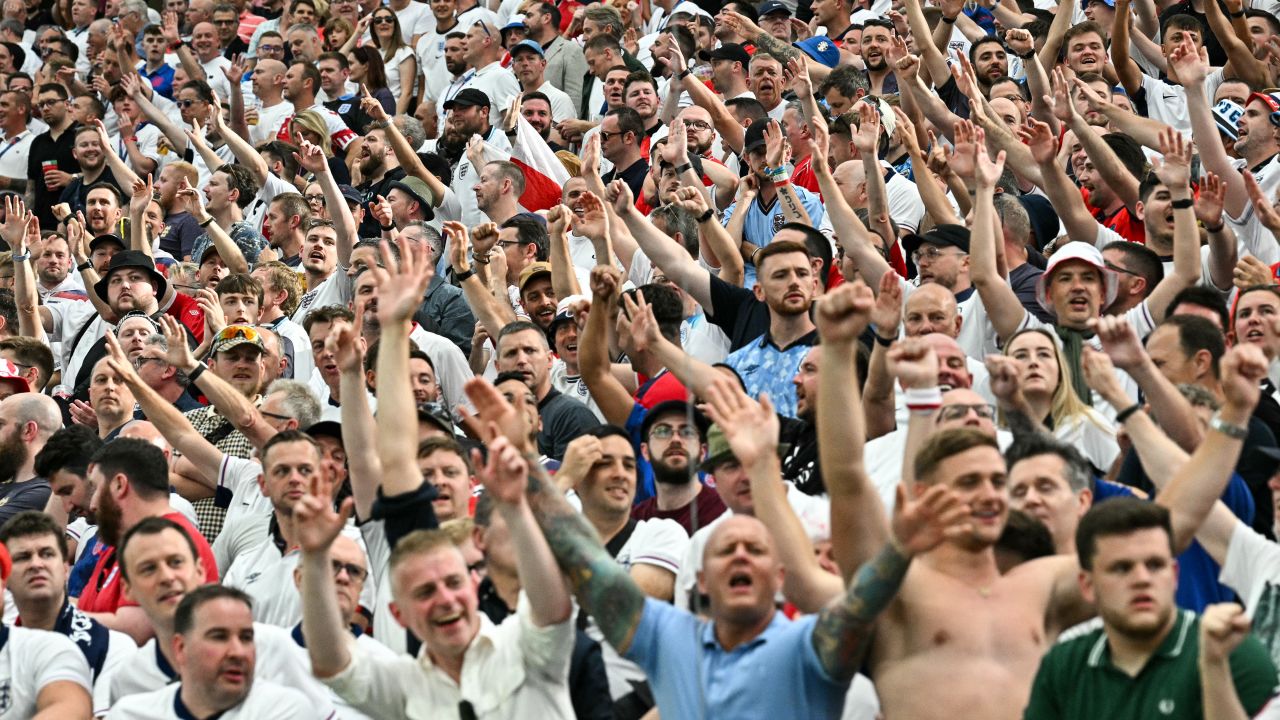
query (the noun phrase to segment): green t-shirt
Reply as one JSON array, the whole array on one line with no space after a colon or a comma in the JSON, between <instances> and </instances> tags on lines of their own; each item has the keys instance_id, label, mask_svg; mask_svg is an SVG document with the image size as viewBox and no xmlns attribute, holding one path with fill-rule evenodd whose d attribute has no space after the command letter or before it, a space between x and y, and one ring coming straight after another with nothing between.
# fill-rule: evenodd
<instances>
[{"instance_id":1,"label":"green t-shirt","mask_svg":"<svg viewBox=\"0 0 1280 720\"><path fill-rule=\"evenodd\" d=\"M1106 635L1101 627L1085 635L1056 645L1044 657L1034 682L1029 703L1024 715L1024 720L1094 720L1101 717L1110 720L1202 720L1203 714L1198 658L1199 617L1191 611L1180 610L1174 627L1156 652L1136 676L1132 677L1112 665ZM1246 712L1251 716L1261 709L1277 692L1277 671L1265 647L1251 634L1230 656L1230 666L1237 693Z\"/></svg>"}]
</instances>

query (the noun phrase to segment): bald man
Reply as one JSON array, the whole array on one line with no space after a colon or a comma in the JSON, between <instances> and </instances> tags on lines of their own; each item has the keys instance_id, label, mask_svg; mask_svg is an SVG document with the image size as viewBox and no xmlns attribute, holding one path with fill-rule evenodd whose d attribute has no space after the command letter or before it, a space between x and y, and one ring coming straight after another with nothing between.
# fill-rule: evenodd
<instances>
[{"instance_id":1,"label":"bald man","mask_svg":"<svg viewBox=\"0 0 1280 720\"><path fill-rule=\"evenodd\" d=\"M294 105L283 98L283 92L287 68L282 61L269 58L260 58L254 68L251 77L252 89L260 104L257 108L246 108L246 118L250 123L250 139L255 145L274 138L284 121L295 113Z\"/></svg>"},{"instance_id":2,"label":"bald man","mask_svg":"<svg viewBox=\"0 0 1280 720\"><path fill-rule=\"evenodd\" d=\"M19 393L0 401L0 525L19 512L26 510L44 511L52 492L47 479L37 477L34 468L35 457L43 448L49 437L62 427L62 414L56 402L50 397L35 393Z\"/></svg>"}]
</instances>

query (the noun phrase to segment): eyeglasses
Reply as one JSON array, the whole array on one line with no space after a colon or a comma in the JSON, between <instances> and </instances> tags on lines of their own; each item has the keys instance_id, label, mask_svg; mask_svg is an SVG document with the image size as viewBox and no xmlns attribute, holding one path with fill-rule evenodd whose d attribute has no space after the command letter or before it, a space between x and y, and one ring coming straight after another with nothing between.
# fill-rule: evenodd
<instances>
[{"instance_id":1,"label":"eyeglasses","mask_svg":"<svg viewBox=\"0 0 1280 720\"><path fill-rule=\"evenodd\" d=\"M141 370L144 365L148 362L155 362L159 364L167 364L163 358L151 357L137 357L132 362L132 364L136 370Z\"/></svg>"},{"instance_id":2,"label":"eyeglasses","mask_svg":"<svg viewBox=\"0 0 1280 720\"><path fill-rule=\"evenodd\" d=\"M995 406L990 404L955 404L941 407L938 416L939 421L953 421L966 417L971 410L981 419L989 420L994 419L996 412Z\"/></svg>"},{"instance_id":3,"label":"eyeglasses","mask_svg":"<svg viewBox=\"0 0 1280 720\"><path fill-rule=\"evenodd\" d=\"M373 19L372 24L384 24L391 25L395 23L395 16L378 16ZM480 22L476 23L479 24L483 27L483 26Z\"/></svg>"},{"instance_id":4,"label":"eyeglasses","mask_svg":"<svg viewBox=\"0 0 1280 720\"><path fill-rule=\"evenodd\" d=\"M325 200L324 194L312 194L304 196L306 201L310 204L323 204Z\"/></svg>"},{"instance_id":5,"label":"eyeglasses","mask_svg":"<svg viewBox=\"0 0 1280 720\"><path fill-rule=\"evenodd\" d=\"M212 23L216 26L229 26L238 25L239 23L238 19L226 19L222 20L213 20Z\"/></svg>"},{"instance_id":6,"label":"eyeglasses","mask_svg":"<svg viewBox=\"0 0 1280 720\"><path fill-rule=\"evenodd\" d=\"M498 240L496 244L501 247L516 246L521 245L520 241L514 240Z\"/></svg>"},{"instance_id":7,"label":"eyeglasses","mask_svg":"<svg viewBox=\"0 0 1280 720\"><path fill-rule=\"evenodd\" d=\"M703 131L712 129L712 125L702 121L685 121L685 126L690 129Z\"/></svg>"},{"instance_id":8,"label":"eyeglasses","mask_svg":"<svg viewBox=\"0 0 1280 720\"><path fill-rule=\"evenodd\" d=\"M250 342L261 342L261 337L259 333L255 328L245 325L232 325L225 328L217 334L213 342L216 343L234 339L244 339Z\"/></svg>"},{"instance_id":9,"label":"eyeglasses","mask_svg":"<svg viewBox=\"0 0 1280 720\"><path fill-rule=\"evenodd\" d=\"M485 560L482 559L475 562L467 565L468 572L479 573L485 570L486 566Z\"/></svg>"},{"instance_id":10,"label":"eyeglasses","mask_svg":"<svg viewBox=\"0 0 1280 720\"><path fill-rule=\"evenodd\" d=\"M654 426L650 431L649 435L651 439L667 440L677 433L682 440L693 440L698 438L698 432L696 427L688 425L682 425L676 428L666 424L660 424Z\"/></svg>"},{"instance_id":11,"label":"eyeglasses","mask_svg":"<svg viewBox=\"0 0 1280 720\"><path fill-rule=\"evenodd\" d=\"M910 255L913 262L918 265L922 259L932 262L943 256L950 254L935 247L931 246L917 250ZM963 255L963 252L959 252L958 255Z\"/></svg>"},{"instance_id":12,"label":"eyeglasses","mask_svg":"<svg viewBox=\"0 0 1280 720\"><path fill-rule=\"evenodd\" d=\"M261 53L268 53L283 52L283 45L276 45L260 44L257 49Z\"/></svg>"},{"instance_id":13,"label":"eyeglasses","mask_svg":"<svg viewBox=\"0 0 1280 720\"><path fill-rule=\"evenodd\" d=\"M67 101L60 99L47 99L43 100L39 100L36 104L37 107L43 109L50 108Z\"/></svg>"},{"instance_id":14,"label":"eyeglasses","mask_svg":"<svg viewBox=\"0 0 1280 720\"><path fill-rule=\"evenodd\" d=\"M1104 262L1105 267L1109 270L1120 273L1136 277L1141 277L1141 275L1125 268L1114 264L1110 262Z\"/></svg>"},{"instance_id":15,"label":"eyeglasses","mask_svg":"<svg viewBox=\"0 0 1280 720\"><path fill-rule=\"evenodd\" d=\"M615 137L620 136L623 134L621 131L615 132L609 132L601 130L598 134L599 134L602 143L608 141L611 137Z\"/></svg>"},{"instance_id":16,"label":"eyeglasses","mask_svg":"<svg viewBox=\"0 0 1280 720\"><path fill-rule=\"evenodd\" d=\"M364 568L352 563L344 563L332 559L331 563L333 575L335 580L344 570L352 581L359 582L364 580L367 575L367 570Z\"/></svg>"},{"instance_id":17,"label":"eyeglasses","mask_svg":"<svg viewBox=\"0 0 1280 720\"><path fill-rule=\"evenodd\" d=\"M477 20L473 25L473 27L480 26L484 33L488 37L492 37L491 31L489 29L486 23L482 20Z\"/></svg>"}]
</instances>

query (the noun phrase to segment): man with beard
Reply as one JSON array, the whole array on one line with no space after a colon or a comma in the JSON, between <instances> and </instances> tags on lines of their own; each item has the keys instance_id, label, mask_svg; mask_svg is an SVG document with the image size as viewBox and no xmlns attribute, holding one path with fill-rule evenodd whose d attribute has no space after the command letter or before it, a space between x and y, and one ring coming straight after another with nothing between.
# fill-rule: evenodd
<instances>
[{"instance_id":1,"label":"man with beard","mask_svg":"<svg viewBox=\"0 0 1280 720\"><path fill-rule=\"evenodd\" d=\"M154 630L147 617L135 602L126 598L118 567L118 549L125 532L149 517L164 517L182 527L196 547L205 568L205 582L218 582L217 568L211 549L194 525L170 505L167 462L162 451L148 442L130 438L122 438L103 445L90 459L87 480L95 489L90 508L98 523L99 538L110 547L99 558L78 602L78 609L109 628L124 632L140 643L151 637Z\"/></svg>"},{"instance_id":2,"label":"man with beard","mask_svg":"<svg viewBox=\"0 0 1280 720\"><path fill-rule=\"evenodd\" d=\"M282 95L284 99L292 104L295 113L310 110L317 112L325 122L334 151L345 150L359 136L349 128L336 113L317 102L316 95L320 91L321 79L319 70L309 62L296 59L287 70ZM289 115L277 129L277 138L286 141L290 140L292 115Z\"/></svg>"},{"instance_id":3,"label":"man with beard","mask_svg":"<svg viewBox=\"0 0 1280 720\"><path fill-rule=\"evenodd\" d=\"M191 213L190 202L187 197L178 194L184 183L190 187L197 187L200 175L194 166L185 162L179 161L167 164L161 169L156 186L161 207L165 214L165 227L159 238L159 248L176 258L189 260L196 241L204 231Z\"/></svg>"},{"instance_id":4,"label":"man with beard","mask_svg":"<svg viewBox=\"0 0 1280 720\"><path fill-rule=\"evenodd\" d=\"M546 77L547 62L543 49L536 41L525 39L511 48L512 68L520 83L525 103L533 93L541 94L550 107L551 122L556 122L577 117L575 105L569 95L554 86ZM541 135L543 128L538 128Z\"/></svg>"},{"instance_id":5,"label":"man with beard","mask_svg":"<svg viewBox=\"0 0 1280 720\"><path fill-rule=\"evenodd\" d=\"M127 424L133 420L135 401L134 396L124 384L122 379L109 364L109 359L104 357L96 363L90 376L88 392L92 415L100 437L106 442L113 440ZM79 406L72 406L72 418L79 417Z\"/></svg>"},{"instance_id":6,"label":"man with beard","mask_svg":"<svg viewBox=\"0 0 1280 720\"><path fill-rule=\"evenodd\" d=\"M301 254L308 290L299 303L298 309L293 316L294 323L302 321L314 306L344 305L351 300L351 280L341 268L338 231L333 221L312 218L307 224ZM350 259L350 245L348 241L346 261Z\"/></svg>"},{"instance_id":7,"label":"man with beard","mask_svg":"<svg viewBox=\"0 0 1280 720\"><path fill-rule=\"evenodd\" d=\"M985 97L990 97L992 85L995 80L1008 75L1008 59L1004 43L1001 39L995 36L984 36L969 47L969 59L975 73L978 85L977 90ZM936 85L936 94L947 106L950 111L961 118L970 118L969 98L958 87L954 77L948 75L945 81ZM864 28L863 42L867 40L867 32ZM1109 89L1104 94L1109 97ZM868 22L867 29L872 26Z\"/></svg>"},{"instance_id":8,"label":"man with beard","mask_svg":"<svg viewBox=\"0 0 1280 720\"><path fill-rule=\"evenodd\" d=\"M108 628L84 614L71 603L67 593L67 580L72 560L65 530L46 513L25 510L0 526L0 540L8 550L13 562L13 571L6 588L11 593L17 612L16 624L26 628L58 633L74 641L88 664L94 686L95 708L107 708L107 684L98 682L104 673L118 666L126 665L138 648L132 637Z\"/></svg>"},{"instance_id":9,"label":"man with beard","mask_svg":"<svg viewBox=\"0 0 1280 720\"><path fill-rule=\"evenodd\" d=\"M617 98L610 98L612 94L606 84L607 75L616 68L621 70L623 78L632 71L626 63L624 52L616 39L606 34L599 34L584 45L584 57L588 72L584 79L584 93L578 116L581 120L570 124L579 133L583 132L601 117L607 110L622 105L622 87L616 88ZM571 136L564 138L572 143Z\"/></svg>"},{"instance_id":10,"label":"man with beard","mask_svg":"<svg viewBox=\"0 0 1280 720\"><path fill-rule=\"evenodd\" d=\"M316 717L318 712L305 695L295 689L255 678L257 659L252 599L242 592L225 586L209 585L195 590L182 598L174 615L172 646L173 669L182 680L157 690L121 698L106 716L112 718L168 718L171 711L178 717L216 717L228 712L246 716L266 716L302 719Z\"/></svg>"},{"instance_id":11,"label":"man with beard","mask_svg":"<svg viewBox=\"0 0 1280 720\"><path fill-rule=\"evenodd\" d=\"M477 207L491 222L502 225L520 213L519 200L525 188L524 171L517 165L509 161L493 161L484 165L474 189Z\"/></svg>"},{"instance_id":12,"label":"man with beard","mask_svg":"<svg viewBox=\"0 0 1280 720\"><path fill-rule=\"evenodd\" d=\"M1198 653L1182 646L1187 637L1199 638L1201 620L1194 612L1178 609L1174 601L1179 569L1173 555L1173 531L1169 510L1157 504L1130 498L1117 498L1097 505L1081 519L1076 540L1079 556L1081 593L1097 610L1103 626L1052 647L1040 663L1026 711L1026 717L1087 718L1103 712L1111 717L1146 717L1157 697L1166 717L1204 718L1199 683L1185 681L1199 676ZM1260 639L1248 635L1230 654L1230 669L1237 710L1252 718L1274 698L1276 669Z\"/></svg>"},{"instance_id":13,"label":"man with beard","mask_svg":"<svg viewBox=\"0 0 1280 720\"><path fill-rule=\"evenodd\" d=\"M256 112L256 122L250 125L249 141L254 145L267 141L273 138L285 119L292 116L295 112L293 104L283 99L283 93L287 68L281 61L268 58L260 58L254 66L251 76L252 90L260 105L256 108L246 108L246 117L252 119Z\"/></svg>"},{"instance_id":14,"label":"man with beard","mask_svg":"<svg viewBox=\"0 0 1280 720\"><path fill-rule=\"evenodd\" d=\"M748 87L748 68L751 57L741 45L731 43L722 45L710 52L712 80L716 91L726 100L744 96L753 97Z\"/></svg>"},{"instance_id":15,"label":"man with beard","mask_svg":"<svg viewBox=\"0 0 1280 720\"><path fill-rule=\"evenodd\" d=\"M387 137L388 129L384 127L373 126L365 135L357 160L357 165L362 183L355 188L362 194L366 203L376 202L379 196L387 198L390 194L392 184L404 178L407 173L401 166ZM382 232L379 222L370 212L366 212L359 228L360 237L380 237Z\"/></svg>"},{"instance_id":16,"label":"man with beard","mask_svg":"<svg viewBox=\"0 0 1280 720\"><path fill-rule=\"evenodd\" d=\"M190 207L199 227L205 228L192 246L192 257L202 266L209 250L217 252L221 261L235 272L248 272L248 264L255 263L259 252L267 246L267 242L253 225L244 219L244 210L257 194L258 188L251 171L241 165L226 163L214 170L204 190L206 203L202 204L195 189L183 189L192 200ZM242 257L221 257L222 252L212 238L215 234L223 236L223 247L228 249L230 255L237 253ZM227 239L234 245L234 252L227 247Z\"/></svg>"},{"instance_id":17,"label":"man with beard","mask_svg":"<svg viewBox=\"0 0 1280 720\"><path fill-rule=\"evenodd\" d=\"M462 208L461 222L469 228L486 222L486 215L479 209L474 188L479 179L479 172L465 152L466 144L477 134L490 146L500 151L510 152L511 146L507 137L498 127L490 123L490 99L483 91L468 87L459 91L455 96L444 103L447 118L442 138L434 145L428 143L427 152L438 152L451 162L453 182L450 186L457 195Z\"/></svg>"},{"instance_id":18,"label":"man with beard","mask_svg":"<svg viewBox=\"0 0 1280 720\"><path fill-rule=\"evenodd\" d=\"M674 520L690 535L698 528L705 527L725 511L725 505L715 490L699 481L695 467L705 452L705 435L700 414L695 414L693 422L689 420L688 402L672 400L657 404L648 412L641 427L641 454L649 463L653 471L656 492L655 496L636 504L630 514L637 520L660 518ZM692 514L696 503L697 520Z\"/></svg>"},{"instance_id":19,"label":"man with beard","mask_svg":"<svg viewBox=\"0 0 1280 720\"><path fill-rule=\"evenodd\" d=\"M85 299L83 283L78 274L71 274L72 260L69 245L66 238L60 235L50 235L40 247L40 253L36 261L37 290L42 300L47 300L51 297L62 299Z\"/></svg>"},{"instance_id":20,"label":"man with beard","mask_svg":"<svg viewBox=\"0 0 1280 720\"><path fill-rule=\"evenodd\" d=\"M538 91L524 93L521 102L521 115L535 130L554 152L568 149L550 140L551 131L557 121L553 114L553 109L551 101L547 95Z\"/></svg>"},{"instance_id":21,"label":"man with beard","mask_svg":"<svg viewBox=\"0 0 1280 720\"><path fill-rule=\"evenodd\" d=\"M28 158L27 176L31 182L31 198L42 228L55 228L57 223L51 209L76 173L80 173L81 169L74 154L76 133L73 129L74 121L70 114L69 97L65 87L55 82L39 86L36 102L43 120L50 128L33 139Z\"/></svg>"},{"instance_id":22,"label":"man with beard","mask_svg":"<svg viewBox=\"0 0 1280 720\"><path fill-rule=\"evenodd\" d=\"M445 35L443 47L443 64L446 72L427 72L422 104L414 116L421 118L434 116L437 129L442 131L445 125L446 114L442 104L452 98L463 88L470 78L470 71L465 60L466 44L466 34L456 29ZM424 126L430 125L427 120L423 120Z\"/></svg>"},{"instance_id":23,"label":"man with beard","mask_svg":"<svg viewBox=\"0 0 1280 720\"><path fill-rule=\"evenodd\" d=\"M264 234L269 235L270 247L278 253L281 262L296 270L302 266L302 247L305 237L305 229L311 218L310 207L302 196L292 191L274 196L268 205L264 226Z\"/></svg>"},{"instance_id":24,"label":"man with beard","mask_svg":"<svg viewBox=\"0 0 1280 720\"><path fill-rule=\"evenodd\" d=\"M105 183L115 188L117 193L116 210L120 207L119 198L123 194L113 174L107 171L106 152L107 145L103 143L96 127L89 125L81 125L74 130L74 143L72 154L78 165L82 174L67 183L59 198L59 202L69 204L72 217L77 212L85 212L91 233L99 234L108 230L94 230L94 220L88 211L87 204L88 195L92 187L100 183Z\"/></svg>"},{"instance_id":25,"label":"man with beard","mask_svg":"<svg viewBox=\"0 0 1280 720\"><path fill-rule=\"evenodd\" d=\"M61 428L62 418L57 405L51 398L37 393L26 392L9 396L0 402L0 525L23 510L43 510L51 494L49 479L36 476L35 459L51 436Z\"/></svg>"}]
</instances>

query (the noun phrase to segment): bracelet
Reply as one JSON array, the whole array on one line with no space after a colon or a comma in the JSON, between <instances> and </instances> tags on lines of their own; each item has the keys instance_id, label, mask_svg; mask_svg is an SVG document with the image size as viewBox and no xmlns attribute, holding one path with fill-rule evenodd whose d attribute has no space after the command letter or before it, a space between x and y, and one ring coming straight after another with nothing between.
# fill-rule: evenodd
<instances>
[{"instance_id":1,"label":"bracelet","mask_svg":"<svg viewBox=\"0 0 1280 720\"><path fill-rule=\"evenodd\" d=\"M15 262L27 262L30 258L30 251L22 255L14 254L11 256L11 260Z\"/></svg>"},{"instance_id":2,"label":"bracelet","mask_svg":"<svg viewBox=\"0 0 1280 720\"><path fill-rule=\"evenodd\" d=\"M87 260L86 261L77 265L77 270L81 272L87 271L93 269L92 261Z\"/></svg>"},{"instance_id":3,"label":"bracelet","mask_svg":"<svg viewBox=\"0 0 1280 720\"><path fill-rule=\"evenodd\" d=\"M690 70L686 68L686 69L678 74L677 77L678 80L682 80L691 74Z\"/></svg>"},{"instance_id":4,"label":"bracelet","mask_svg":"<svg viewBox=\"0 0 1280 720\"><path fill-rule=\"evenodd\" d=\"M205 228L214 221L214 217L211 215L203 221L198 223L199 227Z\"/></svg>"},{"instance_id":5,"label":"bracelet","mask_svg":"<svg viewBox=\"0 0 1280 720\"><path fill-rule=\"evenodd\" d=\"M1212 227L1206 226L1205 227L1206 232L1210 234L1216 234L1222 232L1224 228L1225 223L1220 221L1217 225Z\"/></svg>"},{"instance_id":6,"label":"bracelet","mask_svg":"<svg viewBox=\"0 0 1280 720\"><path fill-rule=\"evenodd\" d=\"M704 223L710 220L714 216L714 212L710 207L706 211L697 218L697 223L700 224Z\"/></svg>"},{"instance_id":7,"label":"bracelet","mask_svg":"<svg viewBox=\"0 0 1280 720\"><path fill-rule=\"evenodd\" d=\"M491 263L486 255L482 260L481 256L473 254L472 261L479 265L487 265Z\"/></svg>"},{"instance_id":8,"label":"bracelet","mask_svg":"<svg viewBox=\"0 0 1280 720\"><path fill-rule=\"evenodd\" d=\"M1227 422L1221 418L1220 412L1216 412L1212 417L1209 423L1209 429L1219 432L1230 438L1237 440L1245 440L1248 436L1248 430L1246 427Z\"/></svg>"},{"instance_id":9,"label":"bracelet","mask_svg":"<svg viewBox=\"0 0 1280 720\"><path fill-rule=\"evenodd\" d=\"M761 252L763 248L758 247L750 254L750 262L754 265L756 265L756 259L757 255Z\"/></svg>"},{"instance_id":10,"label":"bracelet","mask_svg":"<svg viewBox=\"0 0 1280 720\"><path fill-rule=\"evenodd\" d=\"M890 338L886 338L882 336L878 333L873 333L876 344L880 345L887 348L891 346L897 339L897 337Z\"/></svg>"},{"instance_id":11,"label":"bracelet","mask_svg":"<svg viewBox=\"0 0 1280 720\"><path fill-rule=\"evenodd\" d=\"M788 177L784 177L780 179L777 178L773 179L773 184L776 186L783 186L791 184L791 179Z\"/></svg>"},{"instance_id":12,"label":"bracelet","mask_svg":"<svg viewBox=\"0 0 1280 720\"><path fill-rule=\"evenodd\" d=\"M765 170L765 174L776 182L779 177L788 177L788 173L785 167L770 168L766 166Z\"/></svg>"},{"instance_id":13,"label":"bracelet","mask_svg":"<svg viewBox=\"0 0 1280 720\"><path fill-rule=\"evenodd\" d=\"M1192 198L1188 197L1188 198L1173 200L1169 205L1174 209L1189 209L1193 207L1194 203Z\"/></svg>"},{"instance_id":14,"label":"bracelet","mask_svg":"<svg viewBox=\"0 0 1280 720\"><path fill-rule=\"evenodd\" d=\"M947 24L956 24L958 17L950 17L943 16L941 21Z\"/></svg>"},{"instance_id":15,"label":"bracelet","mask_svg":"<svg viewBox=\"0 0 1280 720\"><path fill-rule=\"evenodd\" d=\"M1121 425L1129 419L1129 418L1142 409L1142 403L1134 403L1134 404L1118 412L1115 418L1116 425Z\"/></svg>"},{"instance_id":16,"label":"bracelet","mask_svg":"<svg viewBox=\"0 0 1280 720\"><path fill-rule=\"evenodd\" d=\"M1246 14L1243 9L1236 12L1230 12L1226 13L1226 16L1231 19L1236 19L1243 18Z\"/></svg>"},{"instance_id":17,"label":"bracelet","mask_svg":"<svg viewBox=\"0 0 1280 720\"><path fill-rule=\"evenodd\" d=\"M384 232L389 232L395 229L394 224L386 225L381 225L380 223L379 228Z\"/></svg>"},{"instance_id":18,"label":"bracelet","mask_svg":"<svg viewBox=\"0 0 1280 720\"><path fill-rule=\"evenodd\" d=\"M138 139L137 136L131 136L123 138L123 142L128 143L135 143L136 145Z\"/></svg>"},{"instance_id":19,"label":"bracelet","mask_svg":"<svg viewBox=\"0 0 1280 720\"><path fill-rule=\"evenodd\" d=\"M677 175L683 174L683 173L692 169L692 164L687 162L675 167L675 171Z\"/></svg>"},{"instance_id":20,"label":"bracelet","mask_svg":"<svg viewBox=\"0 0 1280 720\"><path fill-rule=\"evenodd\" d=\"M195 368L187 373L187 376L189 383L193 383L201 376L207 367L202 363L197 362L197 364Z\"/></svg>"},{"instance_id":21,"label":"bracelet","mask_svg":"<svg viewBox=\"0 0 1280 720\"><path fill-rule=\"evenodd\" d=\"M941 406L942 398L941 388L935 386L927 388L907 388L904 392L904 401L910 412L932 412Z\"/></svg>"},{"instance_id":22,"label":"bracelet","mask_svg":"<svg viewBox=\"0 0 1280 720\"><path fill-rule=\"evenodd\" d=\"M475 268L468 268L468 269L459 273L455 273L454 278L459 285L476 274Z\"/></svg>"},{"instance_id":23,"label":"bracelet","mask_svg":"<svg viewBox=\"0 0 1280 720\"><path fill-rule=\"evenodd\" d=\"M1016 56L1023 60L1027 60L1033 58L1036 54L1034 50L1032 50L1025 54L1019 54L1015 53Z\"/></svg>"}]
</instances>

